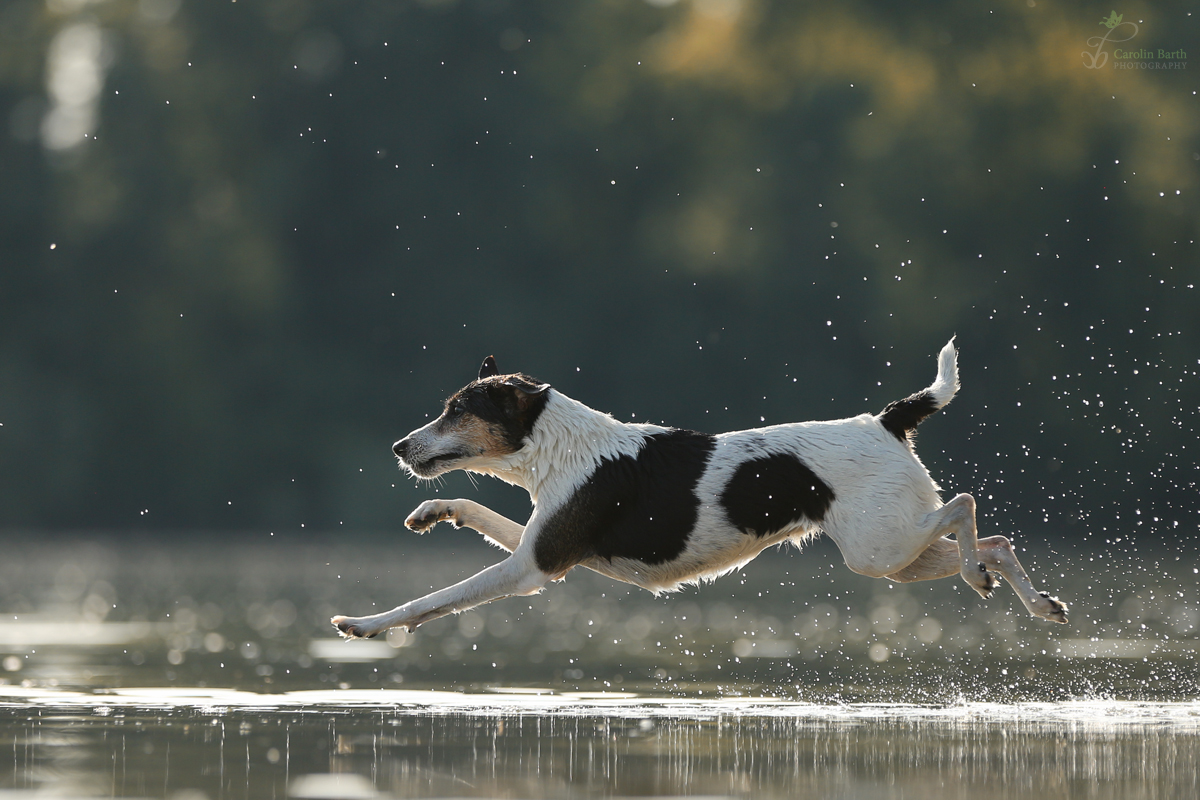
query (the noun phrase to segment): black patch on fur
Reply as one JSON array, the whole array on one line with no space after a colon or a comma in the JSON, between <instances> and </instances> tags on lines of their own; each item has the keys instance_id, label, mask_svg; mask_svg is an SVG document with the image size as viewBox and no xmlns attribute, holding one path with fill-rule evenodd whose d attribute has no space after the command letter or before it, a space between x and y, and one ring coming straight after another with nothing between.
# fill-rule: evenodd
<instances>
[{"instance_id":1,"label":"black patch on fur","mask_svg":"<svg viewBox=\"0 0 1200 800\"><path fill-rule=\"evenodd\" d=\"M668 562L681 554L697 521L699 502L695 489L715 445L714 436L685 430L674 430L650 436L636 457L624 456L602 461L586 482L567 503L555 511L539 532L535 547L536 564L542 571L555 576L592 557L634 559L650 565Z\"/></svg>"},{"instance_id":2,"label":"black patch on fur","mask_svg":"<svg viewBox=\"0 0 1200 800\"><path fill-rule=\"evenodd\" d=\"M779 454L758 458L741 464L721 495L720 500L731 523L745 534L763 537L785 529L802 520L820 524L835 498L833 490L794 454Z\"/></svg>"},{"instance_id":3,"label":"black patch on fur","mask_svg":"<svg viewBox=\"0 0 1200 800\"><path fill-rule=\"evenodd\" d=\"M904 399L892 402L884 409L879 418L882 425L902 442L908 442L911 434L920 423L938 410L934 396L926 390L914 394Z\"/></svg>"},{"instance_id":4,"label":"black patch on fur","mask_svg":"<svg viewBox=\"0 0 1200 800\"><path fill-rule=\"evenodd\" d=\"M442 418L446 424L451 424L463 414L471 414L486 423L494 434L500 434L512 452L519 450L531 432L547 401L549 387L528 376L517 374L474 381L447 400Z\"/></svg>"}]
</instances>

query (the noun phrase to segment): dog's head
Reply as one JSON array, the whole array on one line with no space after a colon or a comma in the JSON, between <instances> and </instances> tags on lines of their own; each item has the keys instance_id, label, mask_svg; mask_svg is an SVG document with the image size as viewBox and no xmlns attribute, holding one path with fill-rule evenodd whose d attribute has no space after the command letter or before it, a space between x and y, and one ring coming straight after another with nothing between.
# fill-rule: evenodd
<instances>
[{"instance_id":1,"label":"dog's head","mask_svg":"<svg viewBox=\"0 0 1200 800\"><path fill-rule=\"evenodd\" d=\"M490 473L503 467L504 460L522 448L546 403L550 386L523 374L500 374L494 358L490 356L483 361L477 378L447 400L442 414L434 421L408 435L393 446L393 451L400 460L401 466L417 477L432 478L456 469Z\"/></svg>"}]
</instances>

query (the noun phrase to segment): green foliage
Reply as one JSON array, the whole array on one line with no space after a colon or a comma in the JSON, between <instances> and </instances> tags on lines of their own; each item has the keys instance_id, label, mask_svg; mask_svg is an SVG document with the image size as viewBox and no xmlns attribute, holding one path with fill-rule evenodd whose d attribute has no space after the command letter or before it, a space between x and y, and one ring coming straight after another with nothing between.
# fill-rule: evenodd
<instances>
[{"instance_id":1,"label":"green foliage","mask_svg":"<svg viewBox=\"0 0 1200 800\"><path fill-rule=\"evenodd\" d=\"M737 0L506 3L502 0L180 3L173 0L9 0L0 11L0 511L0 526L392 526L423 493L396 473L388 449L494 352L503 368L533 372L596 408L710 430L870 411L929 383L935 350L955 332L963 351L964 395L922 439L947 488L1003 487L1012 498L1080 480L1173 504L1188 481L1134 479L1188 460L1163 442L1195 435L1197 156L1200 126L1188 72L1084 68L1096 16L1037 4L990 9L968 2L818 4ZM1196 34L1182 3L1139 8L1141 46L1179 49ZM92 97L53 89L66 30L101 85ZM1038 451L1025 474L990 458L1022 457L1021 444ZM66 113L94 114L91 128Z\"/></svg>"}]
</instances>

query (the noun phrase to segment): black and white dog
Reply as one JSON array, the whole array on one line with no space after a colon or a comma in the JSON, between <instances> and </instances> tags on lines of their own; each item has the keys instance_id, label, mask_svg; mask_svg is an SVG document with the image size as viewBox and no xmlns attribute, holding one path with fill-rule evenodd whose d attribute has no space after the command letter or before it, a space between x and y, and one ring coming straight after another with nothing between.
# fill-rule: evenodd
<instances>
[{"instance_id":1,"label":"black and white dog","mask_svg":"<svg viewBox=\"0 0 1200 800\"><path fill-rule=\"evenodd\" d=\"M501 375L492 356L484 361L477 378L447 400L441 416L393 445L403 468L426 480L456 469L494 476L528 490L535 509L524 527L468 499L424 501L406 520L406 526L421 533L443 519L476 530L512 555L460 583L377 615L330 620L346 638L372 637L395 626L412 630L425 622L507 596L534 594L578 565L658 593L738 569L768 547L825 532L835 541L851 571L902 582L942 578L958 573L985 599L996 586L995 571L1008 580L1031 615L1066 623L1066 604L1035 589L1003 535L977 540L974 498L962 493L943 505L938 487L914 452L911 436L920 422L950 402L959 387L953 340L940 351L937 379L929 388L887 406L882 413L832 421L795 423L713 435L646 424L624 423L588 407L523 374Z\"/></svg>"}]
</instances>

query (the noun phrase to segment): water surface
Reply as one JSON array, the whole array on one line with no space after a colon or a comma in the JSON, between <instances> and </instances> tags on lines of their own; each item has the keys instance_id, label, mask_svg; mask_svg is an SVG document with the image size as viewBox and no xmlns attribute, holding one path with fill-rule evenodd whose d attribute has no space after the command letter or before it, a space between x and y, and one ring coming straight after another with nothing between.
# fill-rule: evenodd
<instances>
[{"instance_id":1,"label":"water surface","mask_svg":"<svg viewBox=\"0 0 1200 800\"><path fill-rule=\"evenodd\" d=\"M373 540L251 540L117 541L94 536L7 549L22 555L0 566L0 755L0 796L169 797L967 797L1191 797L1200 792L1200 708L1196 662L1197 594L1192 562L1148 559L1141 570L1084 571L1050 554L1022 554L1028 565L1072 603L1072 625L1054 627L1028 618L1005 586L988 602L954 581L902 586L863 579L841 568L831 548L770 555L714 585L659 599L590 574L574 574L539 597L508 600L386 639L343 643L326 624L331 613L363 613L456 581L497 558L469 538L410 539L393 551Z\"/></svg>"}]
</instances>

